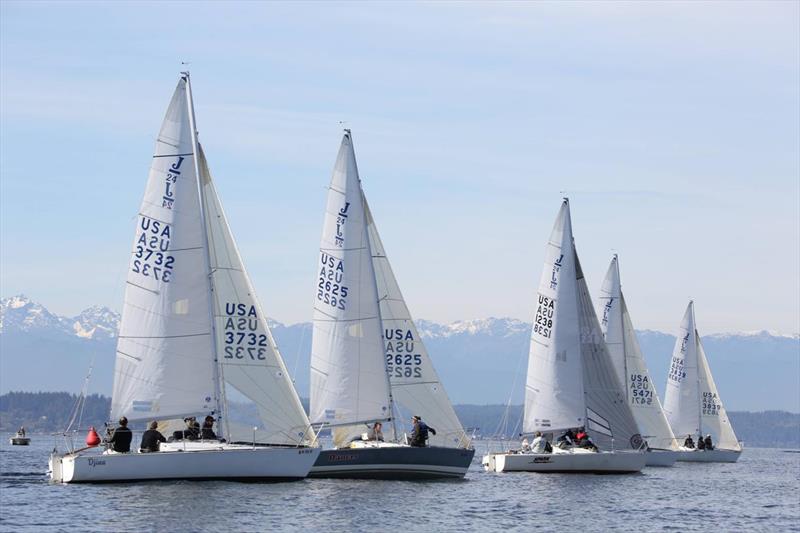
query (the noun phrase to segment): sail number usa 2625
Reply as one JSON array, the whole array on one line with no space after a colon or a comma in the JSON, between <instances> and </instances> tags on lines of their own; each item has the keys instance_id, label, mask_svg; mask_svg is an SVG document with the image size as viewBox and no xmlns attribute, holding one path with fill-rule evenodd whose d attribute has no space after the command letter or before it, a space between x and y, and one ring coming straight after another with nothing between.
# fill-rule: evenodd
<instances>
[{"instance_id":1,"label":"sail number usa 2625","mask_svg":"<svg viewBox=\"0 0 800 533\"><path fill-rule=\"evenodd\" d=\"M321 252L320 260L321 264L321 268L318 279L317 288L317 300L335 309L346 310L346 300L348 293L348 288L342 284L344 273L343 261L332 256L324 252Z\"/></svg>"}]
</instances>

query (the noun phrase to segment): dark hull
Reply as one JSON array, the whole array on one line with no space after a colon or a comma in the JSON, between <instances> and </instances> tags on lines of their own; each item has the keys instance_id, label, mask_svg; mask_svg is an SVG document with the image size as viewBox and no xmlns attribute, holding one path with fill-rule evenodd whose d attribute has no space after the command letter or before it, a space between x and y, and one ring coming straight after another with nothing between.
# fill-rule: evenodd
<instances>
[{"instance_id":1,"label":"dark hull","mask_svg":"<svg viewBox=\"0 0 800 533\"><path fill-rule=\"evenodd\" d=\"M472 461L475 451L470 449L462 449L431 447L422 448L412 447L372 447L368 448L353 448L330 450L323 450L309 473L309 477L320 478L344 478L367 479L410 480L454 478L462 478L466 473Z\"/></svg>"}]
</instances>

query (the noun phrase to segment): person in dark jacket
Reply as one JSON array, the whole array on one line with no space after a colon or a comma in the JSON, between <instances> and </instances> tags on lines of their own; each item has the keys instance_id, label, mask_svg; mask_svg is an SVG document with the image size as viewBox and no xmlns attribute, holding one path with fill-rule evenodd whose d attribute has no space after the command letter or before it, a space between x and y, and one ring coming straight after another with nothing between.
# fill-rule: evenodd
<instances>
[{"instance_id":1,"label":"person in dark jacket","mask_svg":"<svg viewBox=\"0 0 800 533\"><path fill-rule=\"evenodd\" d=\"M569 429L559 437L556 442L558 447L563 449L574 445L576 441L576 435L573 429Z\"/></svg>"},{"instance_id":2,"label":"person in dark jacket","mask_svg":"<svg viewBox=\"0 0 800 533\"><path fill-rule=\"evenodd\" d=\"M590 439L584 428L583 427L578 430L575 436L575 443L578 447L591 450L596 452L599 450L594 443Z\"/></svg>"},{"instance_id":3,"label":"person in dark jacket","mask_svg":"<svg viewBox=\"0 0 800 533\"><path fill-rule=\"evenodd\" d=\"M213 429L214 419L211 415L205 417L202 427L201 432L201 438L204 440L216 440L217 437Z\"/></svg>"},{"instance_id":4,"label":"person in dark jacket","mask_svg":"<svg viewBox=\"0 0 800 533\"><path fill-rule=\"evenodd\" d=\"M173 434L172 439L177 441L184 440L189 440L191 441L200 439L200 427L194 416L183 419L186 425L183 431L174 431Z\"/></svg>"},{"instance_id":5,"label":"person in dark jacket","mask_svg":"<svg viewBox=\"0 0 800 533\"><path fill-rule=\"evenodd\" d=\"M691 435L687 435L683 445L686 448L690 449L694 449L695 445Z\"/></svg>"},{"instance_id":6,"label":"person in dark jacket","mask_svg":"<svg viewBox=\"0 0 800 533\"><path fill-rule=\"evenodd\" d=\"M133 434L127 426L128 422L127 418L123 416L119 420L119 426L113 430L111 436L106 439L106 443L109 444L112 450L119 453L126 453L130 452L130 446Z\"/></svg>"},{"instance_id":7,"label":"person in dark jacket","mask_svg":"<svg viewBox=\"0 0 800 533\"><path fill-rule=\"evenodd\" d=\"M705 442L703 437L701 433L698 438L697 445L697 449L700 450L705 450Z\"/></svg>"},{"instance_id":8,"label":"person in dark jacket","mask_svg":"<svg viewBox=\"0 0 800 533\"><path fill-rule=\"evenodd\" d=\"M712 440L710 433L705 437L704 441L704 445L705 449L710 451L714 449L714 448Z\"/></svg>"},{"instance_id":9,"label":"person in dark jacket","mask_svg":"<svg viewBox=\"0 0 800 533\"><path fill-rule=\"evenodd\" d=\"M423 447L427 446L427 441L429 437L429 432L436 436L436 430L423 422L420 417L416 415L412 417L413 427L411 437L409 444L414 447Z\"/></svg>"},{"instance_id":10,"label":"person in dark jacket","mask_svg":"<svg viewBox=\"0 0 800 533\"><path fill-rule=\"evenodd\" d=\"M144 432L140 445L140 452L144 453L155 452L159 451L161 442L167 442L166 438L157 430L158 424L155 420L149 424L148 430Z\"/></svg>"}]
</instances>

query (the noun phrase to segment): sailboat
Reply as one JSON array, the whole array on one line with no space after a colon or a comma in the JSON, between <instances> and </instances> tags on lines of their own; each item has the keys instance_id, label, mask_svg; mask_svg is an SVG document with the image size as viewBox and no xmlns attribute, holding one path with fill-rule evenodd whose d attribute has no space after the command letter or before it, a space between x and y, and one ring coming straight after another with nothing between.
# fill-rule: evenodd
<instances>
[{"instance_id":1,"label":"sailboat","mask_svg":"<svg viewBox=\"0 0 800 533\"><path fill-rule=\"evenodd\" d=\"M50 455L50 477L55 482L100 482L178 479L290 480L305 478L319 453L319 448L310 446L315 436L275 344L228 225L202 149L198 143L189 73L180 76L160 130L144 196L139 212L127 276L123 310L118 339L111 411L112 421L125 416L130 424L159 420L159 428L166 428L188 416L214 416L225 439L166 442L157 453L138 453L134 439L131 453L119 453L93 446ZM259 426L236 423L229 397L256 413Z\"/></svg>"},{"instance_id":2,"label":"sailboat","mask_svg":"<svg viewBox=\"0 0 800 533\"><path fill-rule=\"evenodd\" d=\"M538 292L530 346L524 408L523 431L526 435L539 431L552 440L553 434L584 426L598 450L573 447L563 449L553 443L553 453L535 453L522 451L486 454L482 462L487 471L627 473L640 471L644 467L646 459L640 434L606 347L574 244L568 199L564 199L545 250L545 261Z\"/></svg>"},{"instance_id":3,"label":"sailboat","mask_svg":"<svg viewBox=\"0 0 800 533\"><path fill-rule=\"evenodd\" d=\"M311 366L310 417L313 424L331 430L334 448L322 451L311 472L310 477L330 477L404 479L464 477L474 453L427 353L396 281L361 186L350 130L345 130L334 169L328 194L315 289ZM427 447L411 447L397 428L396 412L402 407L411 414L420 415L437 433L431 434ZM367 438L368 426L377 422L388 423L385 441Z\"/></svg>"},{"instance_id":4,"label":"sailboat","mask_svg":"<svg viewBox=\"0 0 800 533\"><path fill-rule=\"evenodd\" d=\"M609 267L601 289L598 301L602 313L601 326L609 353L620 383L624 385L628 403L632 411L640 432L647 445L647 466L672 466L678 458L678 446L664 413L634 330L629 311L621 288L618 257L615 253Z\"/></svg>"},{"instance_id":5,"label":"sailboat","mask_svg":"<svg viewBox=\"0 0 800 533\"><path fill-rule=\"evenodd\" d=\"M742 447L733 430L712 375L696 326L693 301L690 301L683 317L671 360L666 389L664 411L676 437L711 435L714 446L714 450L703 450L680 447L679 461L702 462L736 462L742 451Z\"/></svg>"}]
</instances>

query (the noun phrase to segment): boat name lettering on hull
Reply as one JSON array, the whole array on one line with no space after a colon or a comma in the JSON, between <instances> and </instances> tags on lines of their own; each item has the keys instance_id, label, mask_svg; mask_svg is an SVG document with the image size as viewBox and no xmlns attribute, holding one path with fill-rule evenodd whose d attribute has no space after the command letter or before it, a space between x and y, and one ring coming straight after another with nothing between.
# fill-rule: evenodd
<instances>
[{"instance_id":1,"label":"boat name lettering on hull","mask_svg":"<svg viewBox=\"0 0 800 533\"><path fill-rule=\"evenodd\" d=\"M106 461L102 459L89 458L88 461L89 466L92 467L98 466L102 466L106 464Z\"/></svg>"}]
</instances>

